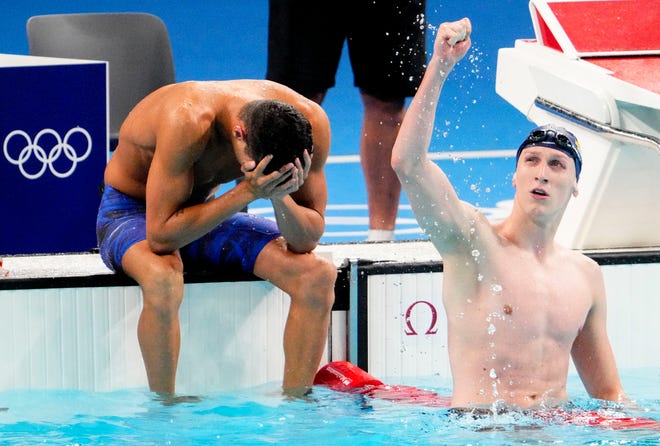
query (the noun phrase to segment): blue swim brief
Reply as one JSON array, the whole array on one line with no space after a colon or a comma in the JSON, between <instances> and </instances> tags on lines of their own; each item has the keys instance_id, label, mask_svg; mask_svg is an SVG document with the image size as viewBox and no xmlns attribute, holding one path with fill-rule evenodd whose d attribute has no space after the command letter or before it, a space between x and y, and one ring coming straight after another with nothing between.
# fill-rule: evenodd
<instances>
[{"instance_id":1,"label":"blue swim brief","mask_svg":"<svg viewBox=\"0 0 660 446\"><path fill-rule=\"evenodd\" d=\"M280 236L276 222L256 215L240 212L223 222L210 232L180 250L186 271L192 266L206 270L235 268L252 274L257 256L266 244ZM132 245L146 239L146 207L143 201L131 197L105 184L105 188L98 213L96 230L100 254L104 263L114 271L121 271L121 261L125 253Z\"/></svg>"}]
</instances>

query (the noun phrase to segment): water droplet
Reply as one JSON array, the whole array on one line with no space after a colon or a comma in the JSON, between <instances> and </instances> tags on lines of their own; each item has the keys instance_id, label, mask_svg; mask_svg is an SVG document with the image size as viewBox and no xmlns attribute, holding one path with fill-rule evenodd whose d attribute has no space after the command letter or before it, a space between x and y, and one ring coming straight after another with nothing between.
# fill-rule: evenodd
<instances>
[{"instance_id":1,"label":"water droplet","mask_svg":"<svg viewBox=\"0 0 660 446\"><path fill-rule=\"evenodd\" d=\"M488 327L488 333L489 335L493 335L496 331L496 327L491 323Z\"/></svg>"},{"instance_id":2,"label":"water droplet","mask_svg":"<svg viewBox=\"0 0 660 446\"><path fill-rule=\"evenodd\" d=\"M478 274L477 279L478 283L479 282L483 281L484 276L482 274Z\"/></svg>"},{"instance_id":3,"label":"water droplet","mask_svg":"<svg viewBox=\"0 0 660 446\"><path fill-rule=\"evenodd\" d=\"M479 250L475 249L473 250L472 250L471 254L476 260L480 255L480 254Z\"/></svg>"},{"instance_id":4,"label":"water droplet","mask_svg":"<svg viewBox=\"0 0 660 446\"><path fill-rule=\"evenodd\" d=\"M491 379L495 379L497 378L497 374L495 370L496 369L491 368L490 373L489 371L489 375Z\"/></svg>"},{"instance_id":5,"label":"water droplet","mask_svg":"<svg viewBox=\"0 0 660 446\"><path fill-rule=\"evenodd\" d=\"M498 294L502 292L503 288L500 284L492 284L490 288L493 294Z\"/></svg>"}]
</instances>

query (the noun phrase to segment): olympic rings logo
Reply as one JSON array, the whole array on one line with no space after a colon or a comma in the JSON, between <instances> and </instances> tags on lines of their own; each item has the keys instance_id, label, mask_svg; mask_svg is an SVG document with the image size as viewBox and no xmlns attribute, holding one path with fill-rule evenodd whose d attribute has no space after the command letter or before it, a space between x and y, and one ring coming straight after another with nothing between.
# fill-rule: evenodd
<instances>
[{"instance_id":1,"label":"olympic rings logo","mask_svg":"<svg viewBox=\"0 0 660 446\"><path fill-rule=\"evenodd\" d=\"M15 130L8 134L3 143L3 152L6 159L12 164L17 166L24 177L31 180L41 178L47 167L53 175L59 178L65 178L72 175L78 163L83 161L90 155L92 147L92 140L88 131L80 127L76 127L69 130L63 138L53 129L43 129L36 136L33 141L27 133L21 130ZM87 147L80 156L74 147L69 143L69 139L76 133L80 133L86 138ZM15 159L9 152L9 141L16 137L25 139L25 144ZM56 142L48 153L38 142L46 135L52 135ZM62 167L62 162L58 163L58 168L55 164L63 154L71 165L66 171ZM28 172L27 164L33 165L35 161L29 162L34 155L38 168L36 172ZM38 167L38 163L42 166Z\"/></svg>"}]
</instances>

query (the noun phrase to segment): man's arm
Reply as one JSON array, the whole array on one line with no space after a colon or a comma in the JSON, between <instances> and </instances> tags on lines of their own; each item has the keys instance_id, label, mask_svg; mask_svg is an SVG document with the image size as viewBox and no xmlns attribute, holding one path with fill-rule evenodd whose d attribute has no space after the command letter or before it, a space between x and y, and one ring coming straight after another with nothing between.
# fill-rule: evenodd
<instances>
[{"instance_id":1,"label":"man's arm","mask_svg":"<svg viewBox=\"0 0 660 446\"><path fill-rule=\"evenodd\" d=\"M325 173L325 167L330 147L330 126L327 116L320 106L308 100L309 109L305 113L312 125L314 148L311 158L306 152L304 159L296 161L296 171L299 187L289 195L277 197L271 199L279 229L286 240L288 248L293 252L304 253L313 250L322 236L325 229L325 213L327 202L327 183Z\"/></svg>"},{"instance_id":2,"label":"man's arm","mask_svg":"<svg viewBox=\"0 0 660 446\"><path fill-rule=\"evenodd\" d=\"M291 178L285 181L291 171L273 172L267 176L262 174L270 158L266 158L249 173L253 181L243 181L225 193L211 200L198 204L189 204L194 185L194 165L206 149L213 125L214 115L210 113L196 112L189 109L175 111L161 122L157 132L157 145L148 175L146 194L147 239L151 249L157 253L170 253L188 244L209 232L223 221L235 214L257 198L270 198L274 195L291 193L294 189Z\"/></svg>"},{"instance_id":3,"label":"man's arm","mask_svg":"<svg viewBox=\"0 0 660 446\"><path fill-rule=\"evenodd\" d=\"M407 195L419 224L431 238L438 250L443 255L454 248L459 240L465 240L465 217L468 212L474 213L473 209L460 201L453 187L444 172L428 158L427 153L433 133L437 106L442 88L446 78L456 64L466 53L470 46L471 23L466 17L458 22L440 24L435 41L433 53L420 86L407 111L393 149L392 166L398 176Z\"/></svg>"},{"instance_id":4,"label":"man's arm","mask_svg":"<svg viewBox=\"0 0 660 446\"><path fill-rule=\"evenodd\" d=\"M622 402L628 400L621 384L617 369L615 360L608 337L606 323L607 312L604 282L600 269L596 263L589 260L586 268L594 295L594 302L583 327L574 341L571 352L574 364L587 391L591 397L602 399Z\"/></svg>"}]
</instances>

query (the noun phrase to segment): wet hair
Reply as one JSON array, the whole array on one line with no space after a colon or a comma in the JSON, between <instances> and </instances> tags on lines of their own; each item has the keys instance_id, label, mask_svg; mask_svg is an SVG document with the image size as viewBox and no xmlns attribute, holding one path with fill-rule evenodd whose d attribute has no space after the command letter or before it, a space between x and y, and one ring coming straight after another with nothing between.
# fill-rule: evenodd
<instances>
[{"instance_id":1,"label":"wet hair","mask_svg":"<svg viewBox=\"0 0 660 446\"><path fill-rule=\"evenodd\" d=\"M245 124L247 151L257 164L267 155L273 155L272 159L266 167L264 173L268 174L279 169L283 166L294 161L297 157L302 161L305 148L311 155L313 148L311 124L303 114L291 105L281 101L271 100L257 100L247 103L241 110L238 116Z\"/></svg>"}]
</instances>

